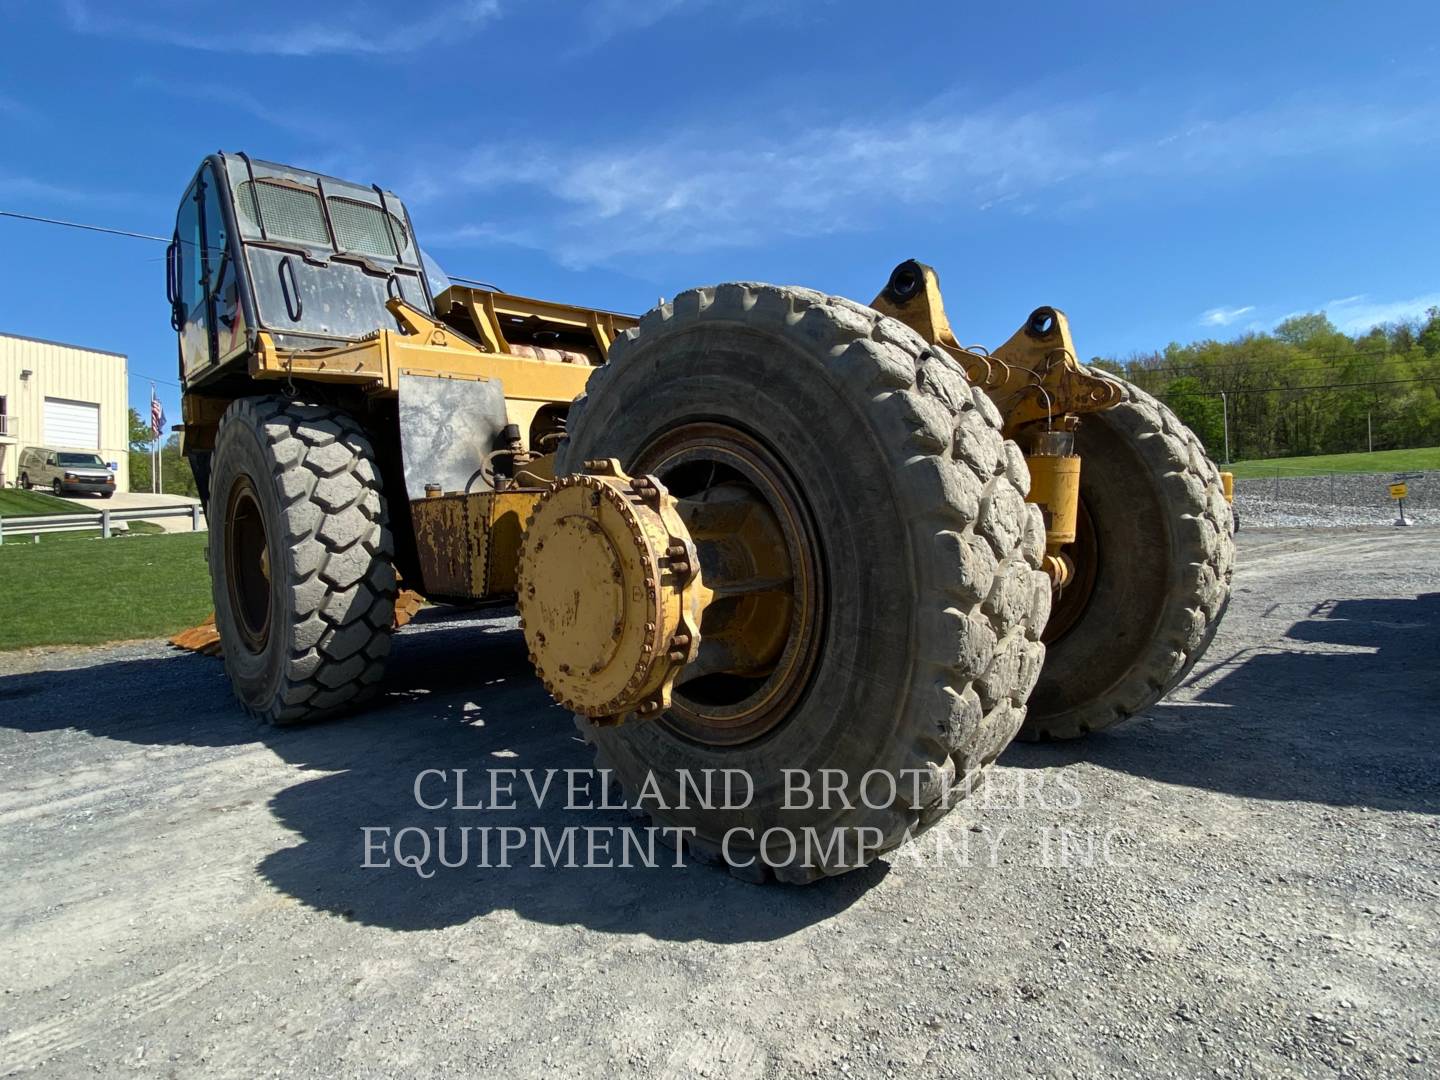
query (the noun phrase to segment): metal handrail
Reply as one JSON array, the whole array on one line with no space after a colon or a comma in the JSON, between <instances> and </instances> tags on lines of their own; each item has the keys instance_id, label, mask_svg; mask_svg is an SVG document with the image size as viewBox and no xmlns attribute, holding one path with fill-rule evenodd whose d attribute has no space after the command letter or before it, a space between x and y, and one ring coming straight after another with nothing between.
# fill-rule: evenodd
<instances>
[{"instance_id":1,"label":"metal handrail","mask_svg":"<svg viewBox=\"0 0 1440 1080\"><path fill-rule=\"evenodd\" d=\"M0 545L6 533L22 533L28 535L43 532L60 532L99 527L103 538L112 537L112 524L144 519L187 516L191 518L192 531L199 531L203 510L200 503L188 503L121 510L107 509L70 513L0 517Z\"/></svg>"}]
</instances>

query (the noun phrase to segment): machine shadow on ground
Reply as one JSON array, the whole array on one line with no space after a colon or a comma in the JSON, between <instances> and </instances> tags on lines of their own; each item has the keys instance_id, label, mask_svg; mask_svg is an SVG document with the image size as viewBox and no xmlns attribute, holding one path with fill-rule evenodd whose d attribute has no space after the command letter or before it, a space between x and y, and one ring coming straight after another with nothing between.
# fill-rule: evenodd
<instances>
[{"instance_id":1,"label":"machine shadow on ground","mask_svg":"<svg viewBox=\"0 0 1440 1080\"><path fill-rule=\"evenodd\" d=\"M511 866L481 868L473 831L469 865L444 869L432 855L427 879L401 866L364 868L363 827L423 829L433 840L439 827L448 827L448 859L459 862L458 829L541 828L557 843L568 826L581 830L578 853L582 860L585 828L643 830L648 823L621 809L567 809L563 774L538 805L521 779L513 787L515 809L429 810L416 803L415 778L422 769L470 770L465 802L489 802L488 769L533 769L538 787L546 769L591 771L594 761L568 713L553 705L534 677L519 633L505 613L483 620L428 614L398 637L382 700L366 712L333 722L290 729L262 728L243 714L233 700L219 660L187 654L0 678L0 726L32 732L71 728L109 739L150 746L234 747L261 742L284 761L321 774L278 791L268 809L301 839L264 857L257 870L271 886L319 911L365 924L410 931L458 925L495 910L511 910L527 920L678 940L729 942L772 940L831 917L856 902L888 873L883 863L808 887L755 887L689 858L677 868L673 850L656 843L656 866L619 867L533 866L534 843L510 857ZM456 801L455 788L431 776L424 787L426 802ZM602 801L597 782L576 802ZM498 863L499 833L492 833L491 864ZM615 841L608 857L618 862L621 846Z\"/></svg>"},{"instance_id":2,"label":"machine shadow on ground","mask_svg":"<svg viewBox=\"0 0 1440 1080\"><path fill-rule=\"evenodd\" d=\"M1435 661L1440 630L1440 592L1407 599L1356 599L1322 603L1286 631L1280 650L1246 650L1221 658L1214 647L1187 682L1209 682L1190 702L1162 703L1124 724L1077 742L1012 746L1001 759L1001 764L1040 769L1084 761L1140 777L1245 797L1440 814L1436 740L1440 733L1440 675ZM1318 646L1346 647L1323 651Z\"/></svg>"},{"instance_id":3,"label":"machine shadow on ground","mask_svg":"<svg viewBox=\"0 0 1440 1080\"><path fill-rule=\"evenodd\" d=\"M593 758L566 712L554 706L534 679L513 621L503 613L481 620L430 613L398 638L383 700L365 713L336 722L292 729L262 728L240 714L218 660L181 654L0 678L0 726L28 732L68 729L143 746L239 747L261 742L284 761L318 773L271 796L269 810L301 839L264 857L257 870L276 889L334 917L401 930L458 925L491 911L509 910L526 919L676 940L771 941L847 909L887 874L884 863L806 888L755 888L693 861L678 869L669 850L657 845L657 865L590 869L529 865L533 844L507 868L437 867L429 879L401 866L365 869L362 828L416 828L435 836L437 828L543 828L554 838L566 827L644 828L624 810L568 810L556 791L537 804L517 782L514 810L427 810L415 802L415 777L422 769L466 770L483 781L466 799L487 801L483 778L489 769L590 770ZM1083 761L1153 780L1247 797L1440 813L1440 785L1435 769L1440 690L1434 659L1440 604L1439 592L1410 599L1345 600L1320 605L1285 633L1295 651L1246 651L1210 659L1190 679L1208 683L1190 703L1160 704L1129 723L1076 743L1012 746L1001 765L1044 769ZM456 793L432 781L428 798Z\"/></svg>"}]
</instances>

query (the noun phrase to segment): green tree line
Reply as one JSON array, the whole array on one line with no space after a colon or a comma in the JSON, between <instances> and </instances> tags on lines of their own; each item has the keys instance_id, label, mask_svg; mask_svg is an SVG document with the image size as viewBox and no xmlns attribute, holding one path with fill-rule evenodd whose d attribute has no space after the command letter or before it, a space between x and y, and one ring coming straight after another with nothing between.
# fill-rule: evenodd
<instances>
[{"instance_id":1,"label":"green tree line","mask_svg":"<svg viewBox=\"0 0 1440 1080\"><path fill-rule=\"evenodd\" d=\"M148 421L142 418L132 407L129 411L129 476L130 490L137 492L149 492L153 490L151 429ZM188 463L180 451L179 436L171 433L162 444L160 476L162 493L198 498L198 490Z\"/></svg>"},{"instance_id":2,"label":"green tree line","mask_svg":"<svg viewBox=\"0 0 1440 1080\"><path fill-rule=\"evenodd\" d=\"M1160 352L1124 358L1096 357L1090 363L1121 375L1165 401L1198 434L1217 461L1223 453L1227 415L1231 459L1345 453L1373 449L1403 449L1440 444L1440 308L1430 308L1423 320L1378 326L1363 334L1347 335L1336 328L1323 313L1299 315L1282 321L1271 332L1249 333L1227 342L1208 340L1185 345L1173 343Z\"/></svg>"}]
</instances>

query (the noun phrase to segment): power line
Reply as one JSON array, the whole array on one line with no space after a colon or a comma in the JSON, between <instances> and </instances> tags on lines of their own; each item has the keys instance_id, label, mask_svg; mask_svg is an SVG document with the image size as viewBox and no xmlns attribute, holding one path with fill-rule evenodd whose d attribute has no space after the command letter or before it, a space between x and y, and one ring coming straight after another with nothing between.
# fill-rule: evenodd
<instances>
[{"instance_id":1,"label":"power line","mask_svg":"<svg viewBox=\"0 0 1440 1080\"><path fill-rule=\"evenodd\" d=\"M1371 349L1353 348L1347 351L1319 352L1306 353L1307 358L1319 360L1337 360L1369 355L1383 355L1389 352L1389 346L1382 346ZM1123 361L1113 357L1105 358L1118 363L1135 363L1144 364L1148 359L1158 363L1170 362L1170 358L1161 353L1149 353L1129 361ZM1228 343L1211 343L1221 348L1232 349L1241 347L1251 340L1242 338ZM1216 365L1240 362L1260 362L1266 358L1255 357L1251 358L1235 358L1215 361ZM1280 339L1267 337L1264 341L1286 348L1296 347ZM1189 345L1177 346L1179 350L1190 351L1202 346L1193 343ZM1191 359L1185 362L1196 363L1200 361Z\"/></svg>"},{"instance_id":2,"label":"power line","mask_svg":"<svg viewBox=\"0 0 1440 1080\"><path fill-rule=\"evenodd\" d=\"M1213 390L1198 391L1213 396L1255 393L1287 392L1317 390L1334 390L1354 388L1366 389L1379 386L1440 383L1440 377L1428 377L1370 382L1319 384L1300 386L1285 386L1254 388L1240 388L1225 391Z\"/></svg>"},{"instance_id":3,"label":"power line","mask_svg":"<svg viewBox=\"0 0 1440 1080\"><path fill-rule=\"evenodd\" d=\"M164 379L148 376L133 372L127 372L128 376L133 379L137 379L145 382L154 383L183 390L184 388L181 384L169 381Z\"/></svg>"},{"instance_id":4,"label":"power line","mask_svg":"<svg viewBox=\"0 0 1440 1080\"><path fill-rule=\"evenodd\" d=\"M1272 362L1270 357L1232 357L1207 363L1192 356L1174 361L1159 351L1146 354L1133 354L1129 360L1116 357L1095 357L1124 366L1158 367L1163 364L1175 362L1187 367L1214 368L1234 365L1239 366ZM1389 344L1368 349L1354 348L1347 350L1324 352L1308 352L1301 359L1321 361L1346 360L1369 356L1400 355L1392 352ZM1243 337L1227 342L1199 342L1175 346L1179 350L1190 353L1207 345L1228 350L1244 348L1251 342L1262 339L1251 337ZM1296 347L1278 338L1265 336L1262 341L1285 348ZM1370 333L1383 327L1376 325ZM1367 338L1369 333L1354 337Z\"/></svg>"},{"instance_id":5,"label":"power line","mask_svg":"<svg viewBox=\"0 0 1440 1080\"><path fill-rule=\"evenodd\" d=\"M141 239L166 243L170 242L169 238L114 228L50 218L10 211L0 210L0 217L7 217L34 222L49 224L131 238Z\"/></svg>"},{"instance_id":6,"label":"power line","mask_svg":"<svg viewBox=\"0 0 1440 1080\"><path fill-rule=\"evenodd\" d=\"M1373 357L1392 357L1403 360L1406 354L1392 352L1387 348L1339 353L1299 355L1285 355L1270 357L1236 357L1207 363L1194 360L1175 361L1159 355L1152 360L1119 361L1112 358L1100 358L1127 368L1143 371L1168 372L1180 371L1195 372L1206 372L1235 369L1248 369L1278 364L1282 365L1296 363L1324 363Z\"/></svg>"},{"instance_id":7,"label":"power line","mask_svg":"<svg viewBox=\"0 0 1440 1080\"><path fill-rule=\"evenodd\" d=\"M1164 357L1151 366L1141 361L1109 361L1137 373L1177 376L1208 374L1223 370L1253 370L1257 366L1273 363L1288 364L1358 359L1367 356L1392 356L1398 360L1405 360L1400 354L1391 354L1387 348L1284 358L1238 358L1207 364L1168 366ZM81 223L0 209L0 216L21 220L169 244L171 238L110 227ZM1435 382L1440 379L1408 379L1398 380L1294 387L1238 388L1225 392L1234 394L1247 393L1280 392L1288 390L1329 389ZM487 282L451 275L451 280L482 287L497 291L495 286ZM131 377L144 379L183 390L179 383L132 374ZM1221 391L1204 391L1215 395Z\"/></svg>"},{"instance_id":8,"label":"power line","mask_svg":"<svg viewBox=\"0 0 1440 1080\"><path fill-rule=\"evenodd\" d=\"M1279 375L1290 371L1319 377L1334 371L1316 358L1302 356L1270 360L1234 361L1205 365L1174 365L1162 362L1153 365L1123 364L1122 376L1135 380L1150 378L1168 379L1191 378L1207 378L1219 381L1252 373ZM1411 356L1404 353L1358 353L1335 357L1357 359L1368 356L1377 356L1357 374L1369 373L1373 377L1395 369L1406 370L1429 369L1440 362L1440 356Z\"/></svg>"},{"instance_id":9,"label":"power line","mask_svg":"<svg viewBox=\"0 0 1440 1080\"><path fill-rule=\"evenodd\" d=\"M1381 375L1397 373L1407 374L1414 371L1433 371L1440 362L1440 357L1431 357L1414 360L1398 357L1392 362L1380 362L1368 370L1352 373L1361 376L1370 376L1369 381L1374 381ZM1166 368L1155 368L1126 373L1124 377L1137 381L1148 379L1210 378L1223 384L1227 376L1213 371ZM1302 376L1319 377L1340 373L1322 368L1304 368L1300 365L1289 365L1277 370L1250 369L1254 373L1281 377L1288 372ZM1236 373L1242 375L1247 372Z\"/></svg>"}]
</instances>

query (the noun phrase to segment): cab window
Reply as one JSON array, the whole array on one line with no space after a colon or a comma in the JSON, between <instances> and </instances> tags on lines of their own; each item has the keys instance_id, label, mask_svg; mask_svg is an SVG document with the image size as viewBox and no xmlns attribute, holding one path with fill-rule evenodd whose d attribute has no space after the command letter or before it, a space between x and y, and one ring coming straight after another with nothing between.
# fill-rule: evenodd
<instances>
[{"instance_id":1,"label":"cab window","mask_svg":"<svg viewBox=\"0 0 1440 1080\"><path fill-rule=\"evenodd\" d=\"M186 194L179 207L176 226L176 276L177 298L181 306L181 318L190 318L204 300L204 268L202 258L202 240L197 182Z\"/></svg>"},{"instance_id":2,"label":"cab window","mask_svg":"<svg viewBox=\"0 0 1440 1080\"><path fill-rule=\"evenodd\" d=\"M292 182L269 179L254 181L241 183L236 190L236 209L242 221L258 230L262 220L271 239L292 240L311 246L331 248L330 235L317 191Z\"/></svg>"},{"instance_id":3,"label":"cab window","mask_svg":"<svg viewBox=\"0 0 1440 1080\"><path fill-rule=\"evenodd\" d=\"M217 184L212 171L207 167L202 174L204 182L204 232L205 248L204 252L206 291L213 293L218 291L228 259L228 237Z\"/></svg>"}]
</instances>

